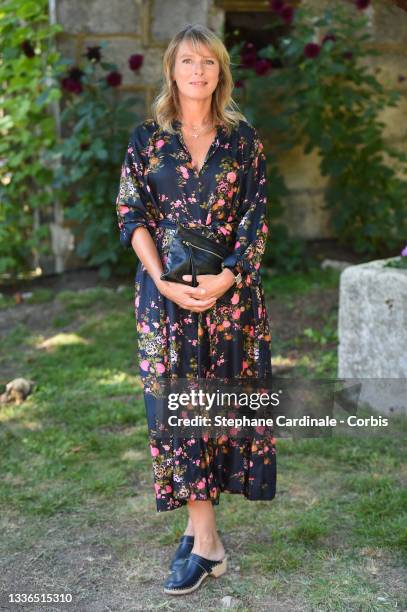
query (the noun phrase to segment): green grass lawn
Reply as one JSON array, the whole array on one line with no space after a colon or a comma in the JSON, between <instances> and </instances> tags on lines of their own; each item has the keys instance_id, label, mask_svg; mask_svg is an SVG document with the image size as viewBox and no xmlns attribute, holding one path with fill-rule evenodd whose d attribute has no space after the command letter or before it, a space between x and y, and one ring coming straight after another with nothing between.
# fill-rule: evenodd
<instances>
[{"instance_id":1,"label":"green grass lawn","mask_svg":"<svg viewBox=\"0 0 407 612\"><path fill-rule=\"evenodd\" d=\"M2 475L0 486L2 541L1 579L3 592L20 591L20 587L53 585L52 592L73 592L78 610L189 609L221 609L222 598L229 595L238 610L407 610L405 575L407 555L406 422L393 420L388 430L370 436L335 434L330 438L277 439L277 497L271 502L250 502L237 495L223 494L217 511L219 527L230 559L230 572L189 596L175 601L161 592L167 564L186 521L185 509L156 514L142 390L138 374L132 287L121 292L101 288L81 293L67 291L34 298L30 307L43 310L44 320L38 328L20 319L3 336L0 363L9 380L11 371L36 381L34 392L23 404L0 407L0 455ZM299 360L298 371L309 375L306 358L316 364L313 375L332 374L336 364L336 313L321 313L319 326L304 328L295 342L306 341L316 348ZM269 280L264 284L271 299L284 305L291 298L335 287L339 276L322 273ZM322 354L326 362L318 371L318 359ZM277 349L284 355L284 342Z\"/></svg>"}]
</instances>

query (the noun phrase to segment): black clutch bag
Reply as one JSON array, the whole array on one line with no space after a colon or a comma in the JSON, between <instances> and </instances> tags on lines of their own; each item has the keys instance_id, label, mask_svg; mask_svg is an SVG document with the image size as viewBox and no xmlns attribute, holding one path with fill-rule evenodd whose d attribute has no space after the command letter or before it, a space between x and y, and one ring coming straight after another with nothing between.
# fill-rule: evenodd
<instances>
[{"instance_id":1,"label":"black clutch bag","mask_svg":"<svg viewBox=\"0 0 407 612\"><path fill-rule=\"evenodd\" d=\"M222 270L222 262L231 252L228 248L204 236L196 231L177 224L177 229L174 235L169 251L165 269L160 278L163 280L174 281L184 284L191 285L189 282L182 279L183 275L187 274L192 276L192 286L195 287L199 284L196 279L197 275L210 274L219 274Z\"/></svg>"}]
</instances>

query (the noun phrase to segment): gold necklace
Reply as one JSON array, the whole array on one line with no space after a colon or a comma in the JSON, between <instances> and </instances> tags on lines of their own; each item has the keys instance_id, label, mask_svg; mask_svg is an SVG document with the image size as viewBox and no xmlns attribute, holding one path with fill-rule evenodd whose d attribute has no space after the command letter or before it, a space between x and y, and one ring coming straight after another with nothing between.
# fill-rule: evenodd
<instances>
[{"instance_id":1,"label":"gold necklace","mask_svg":"<svg viewBox=\"0 0 407 612\"><path fill-rule=\"evenodd\" d=\"M199 126L193 124L189 126L190 125L187 125L182 122L179 123L181 123L181 127L186 127L194 132L192 135L195 138L197 138L203 134L204 134L210 131L215 127L212 123L210 126L210 128L205 130L205 128L201 129L201 131L197 131L199 130Z\"/></svg>"}]
</instances>

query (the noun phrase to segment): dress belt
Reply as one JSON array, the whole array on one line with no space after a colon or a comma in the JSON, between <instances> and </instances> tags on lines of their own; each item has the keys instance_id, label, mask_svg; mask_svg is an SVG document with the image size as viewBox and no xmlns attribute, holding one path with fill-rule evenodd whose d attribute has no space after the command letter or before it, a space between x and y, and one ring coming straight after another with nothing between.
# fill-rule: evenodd
<instances>
[{"instance_id":1,"label":"dress belt","mask_svg":"<svg viewBox=\"0 0 407 612\"><path fill-rule=\"evenodd\" d=\"M188 227L188 222L186 223L176 222L166 218L160 219L156 222L156 227L166 227L175 229L180 225L184 227ZM215 227L224 226L224 222L218 221L212 221L210 225L196 223L193 229L197 229L201 227L204 228L210 229Z\"/></svg>"}]
</instances>

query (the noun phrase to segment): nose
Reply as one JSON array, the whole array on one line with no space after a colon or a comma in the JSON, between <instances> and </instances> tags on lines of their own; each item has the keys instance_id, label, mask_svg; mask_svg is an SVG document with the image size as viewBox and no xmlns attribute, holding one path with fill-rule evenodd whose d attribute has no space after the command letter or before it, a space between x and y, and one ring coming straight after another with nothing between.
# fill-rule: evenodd
<instances>
[{"instance_id":1,"label":"nose","mask_svg":"<svg viewBox=\"0 0 407 612\"><path fill-rule=\"evenodd\" d=\"M194 74L202 74L203 70L202 64L199 60L195 62L194 70Z\"/></svg>"}]
</instances>

